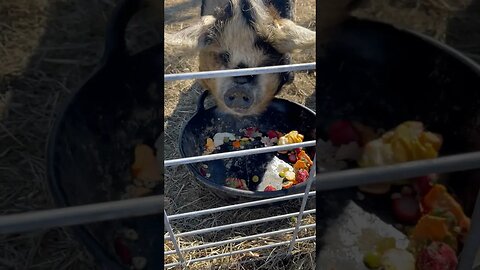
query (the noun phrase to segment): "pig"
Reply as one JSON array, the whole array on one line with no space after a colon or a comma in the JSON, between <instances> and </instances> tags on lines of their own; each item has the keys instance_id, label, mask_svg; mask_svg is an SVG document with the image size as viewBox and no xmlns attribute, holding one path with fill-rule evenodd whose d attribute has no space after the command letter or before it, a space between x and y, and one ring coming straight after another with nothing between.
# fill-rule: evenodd
<instances>
[{"instance_id":1,"label":"pig","mask_svg":"<svg viewBox=\"0 0 480 270\"><path fill-rule=\"evenodd\" d=\"M170 34L165 34L165 45L173 47L176 53L198 53L200 71L207 71L249 68L289 64L291 52L314 48L316 44L316 33L293 22L291 5L285 5L290 1L270 0L236 0L222 1L203 0L202 5L202 12L201 21L176 33ZM293 72L205 79L199 80L200 85L211 93L220 109L227 113L239 116L257 115L264 111L283 86L292 82L294 78Z\"/></svg>"}]
</instances>

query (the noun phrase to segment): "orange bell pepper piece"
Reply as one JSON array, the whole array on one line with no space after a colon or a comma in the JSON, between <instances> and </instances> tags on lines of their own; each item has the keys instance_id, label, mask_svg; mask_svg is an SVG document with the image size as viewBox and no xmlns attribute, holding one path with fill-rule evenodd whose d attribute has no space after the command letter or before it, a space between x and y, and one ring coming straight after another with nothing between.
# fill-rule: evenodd
<instances>
[{"instance_id":1,"label":"orange bell pepper piece","mask_svg":"<svg viewBox=\"0 0 480 270\"><path fill-rule=\"evenodd\" d=\"M445 186L439 184L435 184L432 188L425 196L423 199L423 205L426 211L430 211L434 209L442 209L446 210L450 212L454 215L458 222L458 226L464 231L468 231L470 224L470 219L465 215L461 206L446 190Z\"/></svg>"}]
</instances>

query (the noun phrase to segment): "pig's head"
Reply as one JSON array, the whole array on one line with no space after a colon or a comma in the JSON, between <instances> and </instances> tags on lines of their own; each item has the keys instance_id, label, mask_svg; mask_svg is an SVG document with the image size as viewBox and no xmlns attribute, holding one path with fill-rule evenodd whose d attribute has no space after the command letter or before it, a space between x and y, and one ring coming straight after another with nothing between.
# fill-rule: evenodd
<instances>
[{"instance_id":1,"label":"pig's head","mask_svg":"<svg viewBox=\"0 0 480 270\"><path fill-rule=\"evenodd\" d=\"M165 34L165 45L173 45L176 53L199 52L199 71L207 71L258 67L287 64L291 63L288 55L294 51L315 47L315 32L295 24L293 21L280 17L275 9L260 0L231 0L224 8L218 9L214 16L203 16L201 22L174 34ZM261 113L280 90L284 84L290 83L293 79L293 73L289 72L236 77L217 78L200 80L201 85L210 91L220 108L229 113L242 116Z\"/></svg>"}]
</instances>

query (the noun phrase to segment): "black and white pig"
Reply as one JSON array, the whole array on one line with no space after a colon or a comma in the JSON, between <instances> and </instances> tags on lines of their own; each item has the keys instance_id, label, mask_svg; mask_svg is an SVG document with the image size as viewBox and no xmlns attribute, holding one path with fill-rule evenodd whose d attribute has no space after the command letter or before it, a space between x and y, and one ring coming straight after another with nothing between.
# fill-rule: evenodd
<instances>
[{"instance_id":1,"label":"black and white pig","mask_svg":"<svg viewBox=\"0 0 480 270\"><path fill-rule=\"evenodd\" d=\"M202 11L201 22L191 26L177 33L165 35L165 45L174 46L177 53L198 52L199 56L199 71L206 71L248 68L289 64L292 51L314 48L316 43L316 37L315 32L298 25L292 21L292 2L284 0L203 0L202 5ZM205 79L199 81L202 87L209 90L215 99L218 106L227 113L241 116L261 113L284 85L292 82L294 78L293 72L287 72L247 76Z\"/></svg>"}]
</instances>

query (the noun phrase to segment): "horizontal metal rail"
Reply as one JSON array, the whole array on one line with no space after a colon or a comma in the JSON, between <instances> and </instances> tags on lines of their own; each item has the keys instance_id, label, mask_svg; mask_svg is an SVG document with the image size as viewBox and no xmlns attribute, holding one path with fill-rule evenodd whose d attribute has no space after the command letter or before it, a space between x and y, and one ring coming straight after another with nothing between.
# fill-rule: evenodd
<instances>
[{"instance_id":1,"label":"horizontal metal rail","mask_svg":"<svg viewBox=\"0 0 480 270\"><path fill-rule=\"evenodd\" d=\"M243 254L248 252L252 252L264 249L279 247L280 246L290 244L291 241L282 241L284 242L274 243L258 247L251 248L225 253L193 259L191 260L186 260L190 263L194 263L207 260L211 260L227 256L231 256L239 254ZM309 236L311 237L307 237L296 239L296 243L315 240L317 236ZM164 265L164 268L168 268L180 265L182 264L179 262L174 262L176 263L171 263Z\"/></svg>"},{"instance_id":2,"label":"horizontal metal rail","mask_svg":"<svg viewBox=\"0 0 480 270\"><path fill-rule=\"evenodd\" d=\"M242 203L214 208L206 209L193 212L181 213L182 214L169 215L169 220L171 221L176 219L197 217L203 215L211 214L226 211L255 206L272 203L289 200L298 198L302 198L304 195L303 193L295 194L277 197L259 200ZM316 191L309 192L309 196L315 195Z\"/></svg>"},{"instance_id":3,"label":"horizontal metal rail","mask_svg":"<svg viewBox=\"0 0 480 270\"><path fill-rule=\"evenodd\" d=\"M163 195L148 197L80 206L68 207L57 209L37 211L18 214L5 215L0 218L0 233L10 233L52 228L53 227L75 225L85 223L94 222L152 214L161 212L163 208ZM467 170L480 168L480 151L471 153L460 154L428 160L416 161L381 167L361 169L353 169L316 175L317 190L328 190L382 182L398 180L415 177L437 172L442 173ZM198 216L198 214L186 213L171 216L175 219L190 216ZM267 199L267 203L285 200L284 197ZM253 201L248 206L257 205L263 201ZM205 210L200 214L210 214L216 212ZM293 194L294 198L300 198L304 194ZM231 206L227 209L235 209L235 206Z\"/></svg>"},{"instance_id":4,"label":"horizontal metal rail","mask_svg":"<svg viewBox=\"0 0 480 270\"><path fill-rule=\"evenodd\" d=\"M189 252L194 250L203 249L219 246L227 244L241 242L250 240L263 237L267 237L279 234L287 233L291 232L296 229L292 227L293 228L289 228L270 232L263 233L232 239L221 241L206 244L180 249L181 252ZM312 224L304 225L299 227L299 230L315 228L317 223ZM165 256L171 255L177 253L175 250L171 250L164 253ZM175 236L179 236L177 233Z\"/></svg>"},{"instance_id":5,"label":"horizontal metal rail","mask_svg":"<svg viewBox=\"0 0 480 270\"><path fill-rule=\"evenodd\" d=\"M477 195L477 197L472 215L471 223L470 226L470 230L467 235L466 240L459 258L458 270L469 270L473 269L476 256L479 251L480 247L480 191Z\"/></svg>"},{"instance_id":6,"label":"horizontal metal rail","mask_svg":"<svg viewBox=\"0 0 480 270\"><path fill-rule=\"evenodd\" d=\"M47 210L35 211L17 214L4 215L0 217L0 234L16 233L37 230L49 229L54 227L76 225L122 218L136 217L160 213L164 210L164 196L161 195L132 199L100 203L69 207Z\"/></svg>"},{"instance_id":7,"label":"horizontal metal rail","mask_svg":"<svg viewBox=\"0 0 480 270\"><path fill-rule=\"evenodd\" d=\"M195 235L202 234L224 230L231 229L244 226L249 226L251 225L283 219L295 216L299 216L300 212L295 212L297 213L292 213L281 215L263 218L240 222L224 225L217 226L209 228L194 230L192 231L175 234L178 237L185 237ZM305 214L312 214L316 212L316 209L311 209L303 212ZM165 235L164 240L170 240L170 236Z\"/></svg>"},{"instance_id":8,"label":"horizontal metal rail","mask_svg":"<svg viewBox=\"0 0 480 270\"><path fill-rule=\"evenodd\" d=\"M295 71L310 70L316 69L316 62L310 63L293 64L251 68L209 71L195 72L175 74L164 74L164 81L167 82L179 80L202 79L229 77L243 76L264 74L273 73L279 73L291 71Z\"/></svg>"},{"instance_id":9,"label":"horizontal metal rail","mask_svg":"<svg viewBox=\"0 0 480 270\"><path fill-rule=\"evenodd\" d=\"M159 195L141 198L62 208L7 215L0 217L0 233L10 233L52 228L53 227L75 225L79 224L160 213L163 208L163 196ZM442 173L467 170L480 168L480 152L468 153L436 158L435 159L409 162L395 165L374 168L356 169L321 174L317 174L317 190L328 190L382 182L398 180L415 177L437 172ZM198 214L190 213L172 215L173 219L190 216L198 216ZM287 200L283 197L267 199L267 203ZM254 201L247 205L251 206L257 205L263 201ZM200 214L210 214L216 211L203 210ZM304 194L293 194L294 198L300 198ZM234 206L229 206L225 210L237 208Z\"/></svg>"},{"instance_id":10,"label":"horizontal metal rail","mask_svg":"<svg viewBox=\"0 0 480 270\"><path fill-rule=\"evenodd\" d=\"M433 159L406 162L394 165L355 169L351 169L337 172L317 173L316 177L317 183L317 191L329 190L371 184L407 179L427 175L431 173L444 173L458 171L462 171L480 168L480 152L476 152L440 157Z\"/></svg>"},{"instance_id":11,"label":"horizontal metal rail","mask_svg":"<svg viewBox=\"0 0 480 270\"><path fill-rule=\"evenodd\" d=\"M284 151L297 148L308 147L313 147L317 144L315 140L298 143L283 145L271 146L252 149L232 151L214 154L199 156L168 160L164 161L164 166L168 167L189 164L215 160L253 155L266 153L280 151Z\"/></svg>"}]
</instances>

